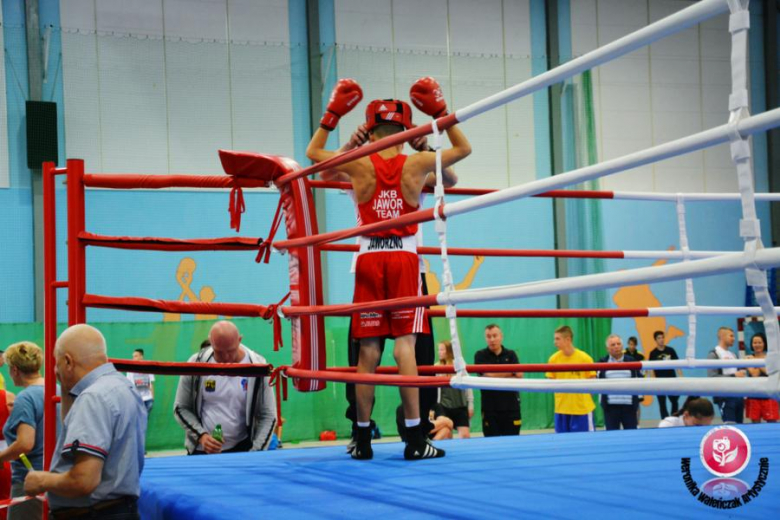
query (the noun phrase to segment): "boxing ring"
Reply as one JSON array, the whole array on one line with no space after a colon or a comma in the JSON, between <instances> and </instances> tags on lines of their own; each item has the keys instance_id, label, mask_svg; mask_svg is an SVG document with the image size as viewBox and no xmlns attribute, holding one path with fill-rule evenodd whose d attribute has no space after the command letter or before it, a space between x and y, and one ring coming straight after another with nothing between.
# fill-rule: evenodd
<instances>
[{"instance_id":1,"label":"boxing ring","mask_svg":"<svg viewBox=\"0 0 780 520\"><path fill-rule=\"evenodd\" d=\"M292 320L291 366L195 366L191 364L114 361L118 369L160 374L211 373L271 376L280 406L289 378L301 392L322 391L327 381L399 386L477 388L533 392L568 392L780 397L780 326L768 291L766 270L780 265L780 248L763 248L755 201L780 201L780 195L754 193L748 136L780 126L780 109L750 116L746 84L748 12L746 3L735 0L704 0L565 64L427 124L387 137L303 169L287 158L241 152L219 151L226 176L86 174L83 161L70 159L64 169L44 163L45 363L52 367L57 328L56 290L69 290L68 324L86 323L88 307L260 317L274 322L275 348L281 347L281 319ZM695 457L703 429L685 427L676 431L607 432L449 442L447 458L408 464L393 445L377 445L375 461L356 463L345 457L341 448L147 460L140 506L146 518L262 518L280 515L299 517L389 516L470 518L522 513L563 518L592 505L593 515L633 509L640 518L659 515L657 495L669 498L662 514L690 517L712 513L683 498L687 491L679 476L681 457ZM441 169L441 131L708 19L729 12L732 41L732 88L729 123L609 161L502 190L444 190ZM766 367L770 376L759 381L742 378L717 381L700 378L673 380L494 380L473 376L481 372L532 372L613 369L602 365L535 365L467 366L459 348L457 318L518 317L630 317L687 315L689 334L685 360L621 364L621 369ZM448 248L447 225L458 225L460 215L533 196L673 202L677 207L680 251L566 251ZM290 293L270 304L196 303L143 298L112 297L86 293L86 247L171 251L257 250L257 262L267 262L272 249L288 256ZM182 239L99 235L86 231L86 189L230 188L231 227L238 231L244 207L242 187L278 187L280 202L267 238L246 237ZM437 156L436 206L380 223L320 234L314 212L313 189L342 189L345 185L308 180L308 176L431 133ZM355 245L333 243L363 234L433 220L441 247L420 249L421 254L440 255L444 266L442 293L359 304L323 305L320 254L354 252ZM325 318L366 310L382 310L435 305L446 307L428 313L448 319L455 355L454 375L445 377L440 367L421 367L419 376L398 376L391 367L372 375L354 373L354 368L327 366L324 337ZM728 142L739 180L739 194L669 194L567 190L568 186ZM454 290L448 256L477 254L489 256L681 260L676 264L478 289ZM685 306L635 309L591 309L481 310L462 308L471 304L677 280L686 283ZM769 351L765 360L700 360L695 358L696 317L701 315L762 316L766 327ZM690 251L685 222L685 204L700 201L739 201L743 210L739 228L745 246L743 251ZM692 278L744 271L759 307L714 307L697 305ZM56 278L55 177L67 175L68 265L67 281ZM760 456L780 461L779 425L744 426ZM56 398L54 372L47 369L45 392L45 466L52 460ZM762 497L744 509L752 514L778 510L780 485L775 478ZM617 485L642 477L643 496L616 490ZM466 199L446 203L446 194L472 195ZM635 445L645 446L654 456L638 456ZM283 220L287 237L273 241ZM496 486L508 492L495 496Z\"/></svg>"},{"instance_id":2,"label":"boxing ring","mask_svg":"<svg viewBox=\"0 0 780 520\"><path fill-rule=\"evenodd\" d=\"M780 454L780 424L741 426L751 439L754 457L770 457L770 481L756 500L731 511L718 511L699 502L688 493L681 474L681 457L697 458L700 439L706 428L681 428L662 430L639 430L458 440L441 443L449 451L446 457L412 464L403 460L399 444L374 444L374 460L354 462L345 455L343 446L205 457L177 457L148 459L142 478L141 514L145 520L180 519L338 518L483 519L510 518L619 518L656 519L662 516L674 519L731 517L736 518L773 518L780 507L780 481L771 475ZM750 487L757 476L757 463L738 477ZM701 486L713 477L701 467L691 475Z\"/></svg>"}]
</instances>

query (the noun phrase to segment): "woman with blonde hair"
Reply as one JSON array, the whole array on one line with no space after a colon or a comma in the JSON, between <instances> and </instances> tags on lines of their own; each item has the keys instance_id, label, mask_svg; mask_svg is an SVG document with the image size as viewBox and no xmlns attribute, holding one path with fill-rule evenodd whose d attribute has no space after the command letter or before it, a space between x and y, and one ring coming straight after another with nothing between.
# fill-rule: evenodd
<instances>
[{"instance_id":1,"label":"woman with blonde hair","mask_svg":"<svg viewBox=\"0 0 780 520\"><path fill-rule=\"evenodd\" d=\"M28 471L19 458L20 454L25 454L35 470L43 470L43 418L44 396L43 390L44 380L41 375L40 370L43 363L43 352L35 343L24 341L8 346L3 355L15 386L23 388L16 397L13 408L3 430L4 436L9 446L0 453L0 462L11 462L12 477L11 497L24 497L24 481ZM29 500L12 506L8 510L8 520L15 520L31 518L42 518L42 503L37 500Z\"/></svg>"},{"instance_id":2,"label":"woman with blonde hair","mask_svg":"<svg viewBox=\"0 0 780 520\"><path fill-rule=\"evenodd\" d=\"M473 392L470 390L461 390L447 387L445 388L440 388L439 405L441 414L451 419L458 432L459 438L470 438L470 419L473 415L474 411L473 400ZM439 358L439 365L450 366L454 364L454 357L451 341L443 341L438 344Z\"/></svg>"}]
</instances>

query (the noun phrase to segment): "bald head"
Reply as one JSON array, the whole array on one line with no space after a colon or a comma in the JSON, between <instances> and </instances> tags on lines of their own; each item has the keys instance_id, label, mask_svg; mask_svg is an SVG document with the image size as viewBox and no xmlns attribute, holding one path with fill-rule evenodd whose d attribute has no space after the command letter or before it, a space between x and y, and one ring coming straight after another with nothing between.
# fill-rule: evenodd
<instances>
[{"instance_id":1,"label":"bald head","mask_svg":"<svg viewBox=\"0 0 780 520\"><path fill-rule=\"evenodd\" d=\"M244 355L240 347L241 340L242 338L236 326L232 322L226 321L219 321L212 326L209 335L209 339L213 348L215 360L220 363L238 363L243 359Z\"/></svg>"},{"instance_id":2,"label":"bald head","mask_svg":"<svg viewBox=\"0 0 780 520\"><path fill-rule=\"evenodd\" d=\"M108 362L105 338L99 330L86 324L78 324L70 327L63 332L56 341L54 353L57 366L57 372L64 387L72 388L83 377L94 369Z\"/></svg>"},{"instance_id":3,"label":"bald head","mask_svg":"<svg viewBox=\"0 0 780 520\"><path fill-rule=\"evenodd\" d=\"M84 361L88 360L99 359L104 363L107 362L107 351L105 338L99 330L91 326L84 324L79 324L68 328L58 338L55 345L55 357L59 357L67 353L73 354L76 359Z\"/></svg>"}]
</instances>

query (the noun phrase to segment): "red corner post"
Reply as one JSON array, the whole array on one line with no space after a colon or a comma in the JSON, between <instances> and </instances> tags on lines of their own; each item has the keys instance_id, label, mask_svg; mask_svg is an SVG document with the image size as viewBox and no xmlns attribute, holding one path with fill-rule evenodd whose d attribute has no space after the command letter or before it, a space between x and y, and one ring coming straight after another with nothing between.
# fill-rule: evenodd
<instances>
[{"instance_id":1,"label":"red corner post","mask_svg":"<svg viewBox=\"0 0 780 520\"><path fill-rule=\"evenodd\" d=\"M68 225L68 275L69 281L68 304L68 324L72 325L86 322L86 309L83 303L83 298L86 291L86 247L79 237L85 229L85 198L84 175L84 161L79 159L68 159L67 164L67 203Z\"/></svg>"},{"instance_id":2,"label":"red corner post","mask_svg":"<svg viewBox=\"0 0 780 520\"><path fill-rule=\"evenodd\" d=\"M44 363L45 370L44 375L45 380L44 397L44 469L49 469L56 442L56 404L54 400L56 393L56 384L54 352L54 348L57 336L57 308L56 279L56 210L55 187L55 164L47 161L43 166L43 206L44 228Z\"/></svg>"}]
</instances>

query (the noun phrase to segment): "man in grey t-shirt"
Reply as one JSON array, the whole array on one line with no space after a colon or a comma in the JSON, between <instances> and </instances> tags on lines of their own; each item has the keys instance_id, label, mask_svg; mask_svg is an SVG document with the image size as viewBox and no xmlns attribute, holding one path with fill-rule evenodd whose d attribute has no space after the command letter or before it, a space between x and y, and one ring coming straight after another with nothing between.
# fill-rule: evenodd
<instances>
[{"instance_id":1,"label":"man in grey t-shirt","mask_svg":"<svg viewBox=\"0 0 780 520\"><path fill-rule=\"evenodd\" d=\"M53 518L68 517L111 518L115 520L138 520L137 501L140 494L140 476L144 462L144 433L146 428L147 416L143 403L130 382L108 362L105 339L98 329L82 324L70 327L58 338L55 348L56 367L62 390L62 409L63 425L55 449L51 471L30 471L25 480L25 491L29 496L46 492Z\"/></svg>"}]
</instances>

